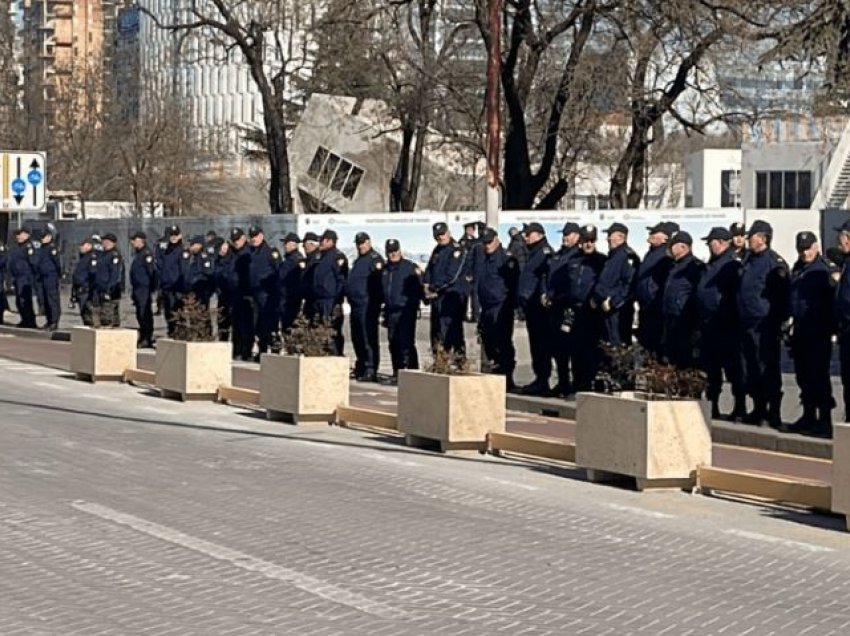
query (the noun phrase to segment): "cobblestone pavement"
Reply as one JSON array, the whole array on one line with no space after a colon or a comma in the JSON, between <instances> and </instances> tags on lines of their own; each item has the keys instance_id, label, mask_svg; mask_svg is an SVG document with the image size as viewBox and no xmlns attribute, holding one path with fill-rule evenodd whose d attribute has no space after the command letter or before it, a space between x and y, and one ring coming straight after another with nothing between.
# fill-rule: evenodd
<instances>
[{"instance_id":1,"label":"cobblestone pavement","mask_svg":"<svg viewBox=\"0 0 850 636\"><path fill-rule=\"evenodd\" d=\"M402 448L392 439L326 426L296 428L270 423L240 409L211 404L168 402L129 386L82 384L58 371L0 359L0 634L795 634L846 634L850 628L850 539L837 519L678 493L645 494L585 483L572 471L479 456L445 457Z\"/></svg>"}]
</instances>

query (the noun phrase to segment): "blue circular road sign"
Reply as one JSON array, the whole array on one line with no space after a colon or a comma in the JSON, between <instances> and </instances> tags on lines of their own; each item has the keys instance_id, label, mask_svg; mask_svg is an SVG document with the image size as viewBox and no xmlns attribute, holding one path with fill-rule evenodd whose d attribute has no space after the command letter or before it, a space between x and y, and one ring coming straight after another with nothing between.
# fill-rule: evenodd
<instances>
[{"instance_id":1,"label":"blue circular road sign","mask_svg":"<svg viewBox=\"0 0 850 636\"><path fill-rule=\"evenodd\" d=\"M17 195L21 195L25 192L27 187L25 182L22 178L17 178L12 181L11 186L12 191Z\"/></svg>"},{"instance_id":2,"label":"blue circular road sign","mask_svg":"<svg viewBox=\"0 0 850 636\"><path fill-rule=\"evenodd\" d=\"M33 169L27 174L27 179L32 186L38 186L42 181L42 174L38 169Z\"/></svg>"}]
</instances>

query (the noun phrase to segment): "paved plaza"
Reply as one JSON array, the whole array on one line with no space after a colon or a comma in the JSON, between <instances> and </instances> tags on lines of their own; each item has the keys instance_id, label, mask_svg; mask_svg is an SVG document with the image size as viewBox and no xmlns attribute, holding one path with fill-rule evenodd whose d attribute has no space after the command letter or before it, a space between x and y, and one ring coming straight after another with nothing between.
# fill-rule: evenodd
<instances>
[{"instance_id":1,"label":"paved plaza","mask_svg":"<svg viewBox=\"0 0 850 636\"><path fill-rule=\"evenodd\" d=\"M253 412L221 405L164 401L137 387L76 382L66 372L0 359L0 599L0 634L844 634L850 630L850 539L840 519L676 492L645 494L583 482L579 471L482 456L446 457L403 448L395 438L324 426L301 428L266 422Z\"/></svg>"}]
</instances>

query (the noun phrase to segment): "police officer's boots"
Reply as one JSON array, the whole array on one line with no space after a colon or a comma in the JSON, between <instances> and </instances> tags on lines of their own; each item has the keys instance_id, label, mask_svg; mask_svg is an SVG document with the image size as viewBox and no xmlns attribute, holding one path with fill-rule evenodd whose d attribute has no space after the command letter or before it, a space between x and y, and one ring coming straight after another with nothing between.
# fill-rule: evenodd
<instances>
[{"instance_id":1,"label":"police officer's boots","mask_svg":"<svg viewBox=\"0 0 850 636\"><path fill-rule=\"evenodd\" d=\"M784 426L780 429L784 432L803 433L807 433L813 431L817 424L817 411L814 406L804 405L802 416L796 420L792 425Z\"/></svg>"},{"instance_id":2,"label":"police officer's boots","mask_svg":"<svg viewBox=\"0 0 850 636\"><path fill-rule=\"evenodd\" d=\"M739 423L745 421L746 415L746 400L745 396L736 396L735 398L734 407L728 418L730 421Z\"/></svg>"},{"instance_id":3,"label":"police officer's boots","mask_svg":"<svg viewBox=\"0 0 850 636\"><path fill-rule=\"evenodd\" d=\"M711 416L712 420L721 419L722 415L720 411L718 398L711 398Z\"/></svg>"},{"instance_id":4,"label":"police officer's boots","mask_svg":"<svg viewBox=\"0 0 850 636\"><path fill-rule=\"evenodd\" d=\"M768 416L766 406L763 402L756 402L752 411L743 418L744 423L758 426L763 423L766 425Z\"/></svg>"},{"instance_id":5,"label":"police officer's boots","mask_svg":"<svg viewBox=\"0 0 850 636\"><path fill-rule=\"evenodd\" d=\"M777 398L769 403L767 418L767 425L772 428L776 429L780 429L782 425L781 416L781 398ZM761 426L765 426L763 422Z\"/></svg>"},{"instance_id":6,"label":"police officer's boots","mask_svg":"<svg viewBox=\"0 0 850 636\"><path fill-rule=\"evenodd\" d=\"M815 436L830 439L832 438L832 427L831 408L818 408L818 414L814 429L812 432Z\"/></svg>"}]
</instances>

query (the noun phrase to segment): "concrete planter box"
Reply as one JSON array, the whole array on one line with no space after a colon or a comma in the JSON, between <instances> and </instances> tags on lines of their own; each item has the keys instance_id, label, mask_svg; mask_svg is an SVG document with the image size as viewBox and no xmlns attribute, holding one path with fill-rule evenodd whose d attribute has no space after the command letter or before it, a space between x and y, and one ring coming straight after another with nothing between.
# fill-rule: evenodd
<instances>
[{"instance_id":1,"label":"concrete planter box","mask_svg":"<svg viewBox=\"0 0 850 636\"><path fill-rule=\"evenodd\" d=\"M844 515L850 527L850 423L833 423L832 463L832 501L831 508L833 512Z\"/></svg>"},{"instance_id":2,"label":"concrete planter box","mask_svg":"<svg viewBox=\"0 0 850 636\"><path fill-rule=\"evenodd\" d=\"M485 451L488 432L504 432L506 415L506 381L504 376L481 374L459 375L450 376L411 370L401 370L398 377L398 430L405 434L408 445L419 446L438 444L443 452L470 450Z\"/></svg>"},{"instance_id":3,"label":"concrete planter box","mask_svg":"<svg viewBox=\"0 0 850 636\"><path fill-rule=\"evenodd\" d=\"M163 396L181 399L215 399L220 386L230 384L232 376L231 361L231 345L227 342L187 342L168 339L159 339L156 345L156 359L155 364L156 386Z\"/></svg>"},{"instance_id":4,"label":"concrete planter box","mask_svg":"<svg viewBox=\"0 0 850 636\"><path fill-rule=\"evenodd\" d=\"M347 405L349 400L349 359L345 357L311 357L268 354L263 354L261 358L260 375L260 406L266 410L268 419L290 421L294 423L317 422L334 422L337 407L342 404Z\"/></svg>"},{"instance_id":5,"label":"concrete planter box","mask_svg":"<svg viewBox=\"0 0 850 636\"><path fill-rule=\"evenodd\" d=\"M77 377L91 382L104 381L118 381L122 379L127 368L136 368L137 342L138 336L136 330L122 329L96 329L89 327L74 327L71 332L71 370Z\"/></svg>"},{"instance_id":6,"label":"concrete planter box","mask_svg":"<svg viewBox=\"0 0 850 636\"><path fill-rule=\"evenodd\" d=\"M692 488L695 484L697 466L711 464L712 448L708 403L697 400L680 400L648 399L645 395L625 392L617 395L580 393L577 398L576 465L587 469L589 481L605 481L619 475L634 477L639 490L654 488Z\"/></svg>"}]
</instances>

